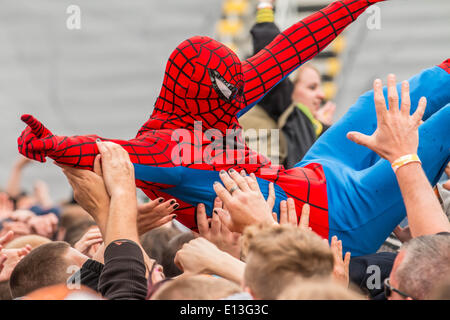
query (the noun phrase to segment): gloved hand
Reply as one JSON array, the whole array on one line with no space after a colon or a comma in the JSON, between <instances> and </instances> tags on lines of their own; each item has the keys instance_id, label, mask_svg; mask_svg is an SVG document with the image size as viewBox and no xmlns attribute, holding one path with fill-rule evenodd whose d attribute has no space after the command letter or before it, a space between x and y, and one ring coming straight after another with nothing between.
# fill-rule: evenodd
<instances>
[{"instance_id":1,"label":"gloved hand","mask_svg":"<svg viewBox=\"0 0 450 320\"><path fill-rule=\"evenodd\" d=\"M61 140L63 137L57 137L50 132L44 125L32 116L25 114L27 115L22 115L21 120L25 122L28 125L18 139L18 148L20 153L26 157L35 160L42 162L46 162L46 157L52 154L56 150L58 143L58 138Z\"/></svg>"}]
</instances>

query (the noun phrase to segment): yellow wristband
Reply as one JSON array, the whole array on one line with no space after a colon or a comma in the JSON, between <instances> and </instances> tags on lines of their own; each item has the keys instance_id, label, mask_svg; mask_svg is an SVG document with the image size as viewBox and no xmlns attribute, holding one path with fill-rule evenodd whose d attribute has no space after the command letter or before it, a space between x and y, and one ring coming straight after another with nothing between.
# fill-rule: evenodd
<instances>
[{"instance_id":1,"label":"yellow wristband","mask_svg":"<svg viewBox=\"0 0 450 320\"><path fill-rule=\"evenodd\" d=\"M417 154L407 154L409 155L405 155L393 161L391 165L395 173L400 167L412 162L417 162L421 163L420 159Z\"/></svg>"}]
</instances>

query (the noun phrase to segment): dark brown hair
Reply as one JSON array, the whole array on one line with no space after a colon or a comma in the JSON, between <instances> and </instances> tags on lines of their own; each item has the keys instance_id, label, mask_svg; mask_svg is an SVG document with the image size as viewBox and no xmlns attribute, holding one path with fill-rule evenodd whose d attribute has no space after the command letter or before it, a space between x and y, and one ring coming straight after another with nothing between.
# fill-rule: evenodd
<instances>
[{"instance_id":1,"label":"dark brown hair","mask_svg":"<svg viewBox=\"0 0 450 320\"><path fill-rule=\"evenodd\" d=\"M10 288L12 297L15 298L23 296L37 289L48 286L62 283L66 283L68 276L67 272L70 262L65 256L70 246L67 242L57 241L41 245L34 249L17 264L12 273L10 279Z\"/></svg>"}]
</instances>

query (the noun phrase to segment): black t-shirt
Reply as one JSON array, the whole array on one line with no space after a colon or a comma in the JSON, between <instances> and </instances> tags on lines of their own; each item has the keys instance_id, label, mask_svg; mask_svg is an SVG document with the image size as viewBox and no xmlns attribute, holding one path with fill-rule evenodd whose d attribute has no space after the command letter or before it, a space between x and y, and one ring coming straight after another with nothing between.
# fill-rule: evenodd
<instances>
[{"instance_id":1,"label":"black t-shirt","mask_svg":"<svg viewBox=\"0 0 450 320\"><path fill-rule=\"evenodd\" d=\"M104 256L105 264L100 276L98 286L98 290L105 298L113 300L145 300L147 293L146 267L141 249L135 242L125 239L120 239L109 244L105 251Z\"/></svg>"}]
</instances>

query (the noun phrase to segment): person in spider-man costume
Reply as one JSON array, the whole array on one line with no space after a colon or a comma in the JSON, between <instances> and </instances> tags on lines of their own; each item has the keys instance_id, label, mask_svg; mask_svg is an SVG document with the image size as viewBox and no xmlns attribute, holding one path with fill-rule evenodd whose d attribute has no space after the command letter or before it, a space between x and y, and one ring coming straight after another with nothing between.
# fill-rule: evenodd
<instances>
[{"instance_id":1,"label":"person in spider-man costume","mask_svg":"<svg viewBox=\"0 0 450 320\"><path fill-rule=\"evenodd\" d=\"M326 239L336 235L343 241L344 249L358 255L374 252L406 214L394 175L386 162L377 158L376 154L347 140L345 136L348 131L370 132L376 128L376 121L372 92L363 95L342 120L326 133L296 167L288 170L271 164L269 160L248 148L243 141L238 117L254 105L272 88L303 63L314 57L369 6L383 0L342 0L334 3L288 28L257 54L243 62L227 47L209 37L193 37L183 42L174 50L168 61L161 91L150 118L142 127L135 138L127 141L110 140L123 146L128 152L135 167L136 184L151 198L174 196L180 204L177 214L178 220L191 229L196 229L195 208L198 203L205 203L207 210L211 213L215 194L212 187L214 181L220 181L218 171L232 169L255 173L263 193L267 197L269 183L274 181L276 196L274 211L278 212L280 201L289 197L294 198L298 213L306 202L311 206L310 223L313 230ZM25 115L21 118L28 125L18 140L19 152L28 157L44 163L47 156L61 164L92 170L95 157L98 153L96 139L107 140L94 135L68 137L54 135L31 115ZM419 97L425 95L428 99L426 119L449 101L449 76L442 68L436 67L422 73L410 80L412 105L416 105ZM423 127L422 133L425 137L422 162L430 180L434 181L443 168L443 158L448 159L448 138L443 152L437 145L444 141L442 117L431 117ZM223 143L228 130L233 130L233 143Z\"/></svg>"}]
</instances>

